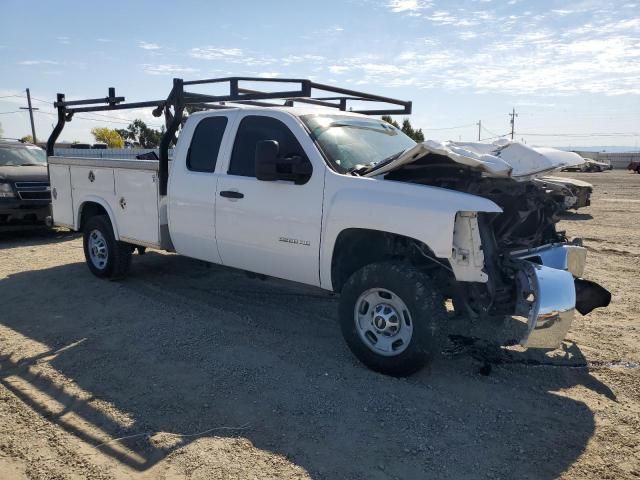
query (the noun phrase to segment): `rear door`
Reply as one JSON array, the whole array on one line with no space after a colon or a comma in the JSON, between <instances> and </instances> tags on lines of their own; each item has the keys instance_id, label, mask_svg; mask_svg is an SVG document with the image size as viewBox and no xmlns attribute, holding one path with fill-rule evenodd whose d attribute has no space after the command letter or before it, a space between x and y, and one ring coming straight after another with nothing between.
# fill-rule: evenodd
<instances>
[{"instance_id":1,"label":"rear door","mask_svg":"<svg viewBox=\"0 0 640 480\"><path fill-rule=\"evenodd\" d=\"M239 111L235 139L227 168L219 180L216 203L216 222L217 242L222 261L226 265L272 276L319 286L319 250L325 170L323 161L309 136L296 119L283 112L267 110L258 114ZM289 181L260 181L256 179L254 161L256 145L261 140L275 140L279 142L281 158L296 155L308 158L313 167L313 173L306 183L297 185Z\"/></svg>"},{"instance_id":2,"label":"rear door","mask_svg":"<svg viewBox=\"0 0 640 480\"><path fill-rule=\"evenodd\" d=\"M215 263L221 263L216 243L215 215L216 189L219 174L216 173L216 167L224 152L223 145L230 143L225 138L228 134L232 113L207 116L196 122L188 123L181 135L191 139L188 145L180 145L175 153L168 186L168 218L171 236L176 252L191 257Z\"/></svg>"}]
</instances>

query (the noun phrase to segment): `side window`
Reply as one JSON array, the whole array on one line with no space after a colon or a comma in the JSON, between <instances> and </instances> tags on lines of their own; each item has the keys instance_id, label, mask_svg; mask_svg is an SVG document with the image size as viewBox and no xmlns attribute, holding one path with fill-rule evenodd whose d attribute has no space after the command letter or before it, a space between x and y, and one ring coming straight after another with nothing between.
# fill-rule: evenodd
<instances>
[{"instance_id":1,"label":"side window","mask_svg":"<svg viewBox=\"0 0 640 480\"><path fill-rule=\"evenodd\" d=\"M255 153L257 142L265 140L276 140L279 144L279 156L285 158L296 156L307 158L303 149L289 128L279 120L264 116L246 116L242 120L238 128L229 167L228 173L232 175L255 177Z\"/></svg>"},{"instance_id":2,"label":"side window","mask_svg":"<svg viewBox=\"0 0 640 480\"><path fill-rule=\"evenodd\" d=\"M223 116L205 118L200 121L195 130L187 156L187 167L190 171L203 172L214 172L223 136L227 123L227 118Z\"/></svg>"}]
</instances>

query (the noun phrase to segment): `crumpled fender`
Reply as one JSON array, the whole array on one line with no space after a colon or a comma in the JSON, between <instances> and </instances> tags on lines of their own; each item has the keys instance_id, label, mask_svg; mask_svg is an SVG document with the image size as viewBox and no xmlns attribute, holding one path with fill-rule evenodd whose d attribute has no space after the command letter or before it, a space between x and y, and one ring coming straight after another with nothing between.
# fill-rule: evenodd
<instances>
[{"instance_id":1,"label":"crumpled fender","mask_svg":"<svg viewBox=\"0 0 640 480\"><path fill-rule=\"evenodd\" d=\"M406 236L425 243L439 258L450 259L452 255L454 226L457 212L502 212L501 208L493 202L485 198L461 192L435 187L364 177L347 176L328 171L326 175L321 241L320 262L321 267L320 278L322 287L331 289L331 261L336 240L343 230L357 228L382 231Z\"/></svg>"}]
</instances>

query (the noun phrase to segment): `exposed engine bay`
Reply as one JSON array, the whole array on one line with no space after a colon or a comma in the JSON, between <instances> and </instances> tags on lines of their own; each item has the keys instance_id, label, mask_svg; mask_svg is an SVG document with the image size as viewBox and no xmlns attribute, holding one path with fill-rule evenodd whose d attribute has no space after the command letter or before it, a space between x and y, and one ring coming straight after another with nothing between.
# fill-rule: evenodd
<instances>
[{"instance_id":1,"label":"exposed engine bay","mask_svg":"<svg viewBox=\"0 0 640 480\"><path fill-rule=\"evenodd\" d=\"M386 174L385 179L415 183L455 190L484 197L494 202L503 209L503 213L493 216L490 220L499 251L514 250L567 241L564 232L557 232L555 226L560 218L560 214L566 210L565 195L562 191L549 188L544 181L536 179L525 181L517 181L511 178L501 178L489 177L473 168L464 166L442 155L430 154L412 163L404 165Z\"/></svg>"}]
</instances>

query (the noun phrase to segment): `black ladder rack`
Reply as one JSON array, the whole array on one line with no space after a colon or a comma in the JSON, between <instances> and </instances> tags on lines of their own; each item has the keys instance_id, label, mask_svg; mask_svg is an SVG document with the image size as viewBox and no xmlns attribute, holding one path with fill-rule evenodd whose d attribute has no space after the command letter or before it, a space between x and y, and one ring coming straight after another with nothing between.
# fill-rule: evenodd
<instances>
[{"instance_id":1,"label":"black ladder rack","mask_svg":"<svg viewBox=\"0 0 640 480\"><path fill-rule=\"evenodd\" d=\"M125 103L125 97L116 96L114 87L109 88L107 97L67 101L64 94L57 94L57 99L54 105L58 113L58 121L47 142L47 155L52 156L54 152L54 146L67 121L71 121L75 113L94 112L154 107L153 115L159 117L164 113L166 125L166 130L160 142L159 183L159 195L166 195L168 172L168 150L171 143L175 143L176 135L182 121L185 108L189 106L205 109L229 108L226 103L272 107L293 106L297 103L309 104L369 115L411 114L412 102L395 99L353 90L313 82L307 79L236 77L217 78L187 81L177 78L173 80L173 87L167 99ZM226 84L229 92L223 95L209 95L185 91L185 85ZM291 90L264 91L242 88L241 82L261 83L266 86L274 83L291 85ZM381 109L355 109L349 106L349 102L370 102L387 105ZM273 103L274 100L284 100L283 104ZM313 96L314 91L321 96Z\"/></svg>"}]
</instances>

